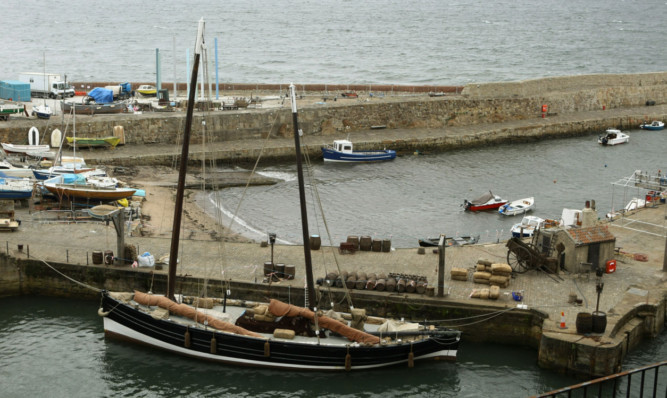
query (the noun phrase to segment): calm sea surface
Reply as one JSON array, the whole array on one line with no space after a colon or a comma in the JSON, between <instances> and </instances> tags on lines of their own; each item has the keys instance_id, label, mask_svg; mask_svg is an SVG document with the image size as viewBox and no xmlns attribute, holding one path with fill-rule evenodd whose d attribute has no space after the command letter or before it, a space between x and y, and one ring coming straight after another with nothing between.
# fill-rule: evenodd
<instances>
[{"instance_id":1,"label":"calm sea surface","mask_svg":"<svg viewBox=\"0 0 667 398\"><path fill-rule=\"evenodd\" d=\"M383 1L286 1L118 1L110 2L75 0L60 3L24 0L3 7L0 81L17 79L20 72L43 71L45 55L47 72L66 74L72 81L155 81L155 48L162 53L162 81L187 81L186 49L193 47L197 19L206 17L211 63L214 59L214 38L218 41L220 82L263 83L348 83L449 85L595 73L635 73L667 70L664 41L667 36L667 3L663 0L592 1L588 0L542 3L525 0L485 2L463 0ZM456 363L427 363L410 370L401 367L370 372L346 374L308 374L237 368L208 364L104 339L101 319L96 315L97 303L26 297L0 300L0 396L98 397L227 397L322 396L335 397L483 397L488 396L521 397L571 384L577 380L538 369L534 349L464 344ZM666 170L664 151L667 146L667 133L630 131L630 144L601 149L592 136L536 143L403 157L382 165L316 165L312 168L335 243L349 234L390 237L396 247L414 246L418 238L431 235L479 233L485 242L506 238L514 220L491 214L464 214L459 206L464 199L471 199L490 189L507 199L536 196L536 216L559 217L562 208L580 208L586 200L596 200L601 217L613 206L618 209L637 192L612 189L611 183L639 169L649 171ZM286 180L276 186L253 188L239 211L245 233L261 237L274 230L283 241L298 242L295 199L296 184L293 165L262 166L260 172ZM667 333L635 350L623 366L628 369L667 359ZM231 189L218 196L224 200L213 205L206 196L199 199L203 206L233 209L240 191ZM310 231L325 236L322 225L314 221Z\"/></svg>"},{"instance_id":2,"label":"calm sea surface","mask_svg":"<svg viewBox=\"0 0 667 398\"><path fill-rule=\"evenodd\" d=\"M246 83L361 83L458 85L473 82L508 81L554 76L600 73L635 73L667 70L665 47L667 4L664 0L567 0L552 2L537 2L530 0L503 0L488 2L469 0L424 0L409 2L398 0L260 0L256 1L162 0L158 3L132 0L101 1L71 0L61 4L38 0L10 1L3 9L0 33L2 37L0 80L17 79L20 72L42 72L46 55L46 72L67 74L69 81L155 81L155 53L158 48L162 55L162 81L188 81L190 74L186 70L186 50L194 47L197 21L203 16L207 22L206 39L210 50L211 72L215 58L215 38L218 44L219 81Z\"/></svg>"}]
</instances>

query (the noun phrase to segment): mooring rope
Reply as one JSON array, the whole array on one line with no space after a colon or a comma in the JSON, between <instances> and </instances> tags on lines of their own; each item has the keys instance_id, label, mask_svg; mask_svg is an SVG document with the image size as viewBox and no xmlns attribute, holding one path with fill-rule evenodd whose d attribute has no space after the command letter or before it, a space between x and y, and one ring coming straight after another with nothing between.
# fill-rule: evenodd
<instances>
[{"instance_id":1,"label":"mooring rope","mask_svg":"<svg viewBox=\"0 0 667 398\"><path fill-rule=\"evenodd\" d=\"M48 267L63 277L81 286L92 290L97 292L101 292L103 290L84 283L76 280L64 274L60 271L55 268L51 265L45 260L41 259L37 259L42 262Z\"/></svg>"}]
</instances>

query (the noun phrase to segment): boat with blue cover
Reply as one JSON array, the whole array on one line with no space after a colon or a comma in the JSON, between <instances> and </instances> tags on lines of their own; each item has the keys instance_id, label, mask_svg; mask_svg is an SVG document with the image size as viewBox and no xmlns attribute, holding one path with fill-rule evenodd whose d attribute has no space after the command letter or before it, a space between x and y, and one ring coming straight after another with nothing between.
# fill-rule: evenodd
<instances>
[{"instance_id":1,"label":"boat with blue cover","mask_svg":"<svg viewBox=\"0 0 667 398\"><path fill-rule=\"evenodd\" d=\"M348 140L334 140L333 144L322 148L322 150L324 161L333 162L370 162L392 160L396 158L396 151L387 149L379 150L354 151L352 142Z\"/></svg>"}]
</instances>

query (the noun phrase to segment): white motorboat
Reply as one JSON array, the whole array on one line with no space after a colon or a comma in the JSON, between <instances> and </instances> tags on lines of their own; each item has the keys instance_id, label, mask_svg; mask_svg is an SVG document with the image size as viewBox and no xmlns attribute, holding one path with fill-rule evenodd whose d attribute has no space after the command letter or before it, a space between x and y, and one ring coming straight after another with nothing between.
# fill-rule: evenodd
<instances>
[{"instance_id":1,"label":"white motorboat","mask_svg":"<svg viewBox=\"0 0 667 398\"><path fill-rule=\"evenodd\" d=\"M535 206L534 196L513 201L502 206L498 210L499 214L509 216L514 215L523 214L533 209Z\"/></svg>"},{"instance_id":2,"label":"white motorboat","mask_svg":"<svg viewBox=\"0 0 667 398\"><path fill-rule=\"evenodd\" d=\"M624 133L620 130L611 128L606 130L605 134L598 137L598 143L602 145L609 146L616 145L629 142L629 134Z\"/></svg>"},{"instance_id":3,"label":"white motorboat","mask_svg":"<svg viewBox=\"0 0 667 398\"><path fill-rule=\"evenodd\" d=\"M511 229L512 237L518 237L516 238L527 237L531 237L537 229L544 228L546 220L542 218L535 216L524 216L521 222L513 225Z\"/></svg>"}]
</instances>

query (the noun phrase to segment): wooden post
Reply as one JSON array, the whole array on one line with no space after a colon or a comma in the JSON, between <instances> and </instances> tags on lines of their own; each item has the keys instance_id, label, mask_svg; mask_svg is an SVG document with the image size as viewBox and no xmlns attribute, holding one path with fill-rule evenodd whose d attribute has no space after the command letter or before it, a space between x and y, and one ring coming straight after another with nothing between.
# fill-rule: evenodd
<instances>
[{"instance_id":1,"label":"wooden post","mask_svg":"<svg viewBox=\"0 0 667 398\"><path fill-rule=\"evenodd\" d=\"M439 256L438 273L438 290L437 297L444 297L444 288L445 266L445 234L441 234L438 245L439 250L438 251Z\"/></svg>"}]
</instances>

